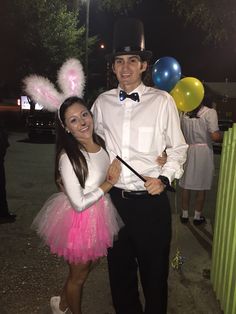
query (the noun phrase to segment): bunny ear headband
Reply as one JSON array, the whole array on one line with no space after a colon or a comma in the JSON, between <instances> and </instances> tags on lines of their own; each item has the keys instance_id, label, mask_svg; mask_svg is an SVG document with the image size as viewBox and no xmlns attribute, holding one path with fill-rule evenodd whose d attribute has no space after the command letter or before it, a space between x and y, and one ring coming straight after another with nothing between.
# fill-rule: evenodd
<instances>
[{"instance_id":1,"label":"bunny ear headband","mask_svg":"<svg viewBox=\"0 0 236 314\"><path fill-rule=\"evenodd\" d=\"M27 77L23 80L25 92L37 103L41 105L49 111L57 111L62 103L65 99L71 96L75 96L82 97L85 84L85 78L82 66L79 60L72 58L66 61L62 66L58 72L57 81L62 93L58 92L53 83L52 83L46 78L41 76L35 75L31 75Z\"/></svg>"}]
</instances>

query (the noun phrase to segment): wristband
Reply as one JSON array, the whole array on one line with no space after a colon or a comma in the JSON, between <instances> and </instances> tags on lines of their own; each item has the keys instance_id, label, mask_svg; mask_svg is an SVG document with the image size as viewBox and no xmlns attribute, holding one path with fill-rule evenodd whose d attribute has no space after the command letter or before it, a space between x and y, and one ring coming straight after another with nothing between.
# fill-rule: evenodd
<instances>
[{"instance_id":1,"label":"wristband","mask_svg":"<svg viewBox=\"0 0 236 314\"><path fill-rule=\"evenodd\" d=\"M164 176L160 175L158 178L165 186L169 186L170 185L169 180L166 176Z\"/></svg>"},{"instance_id":2,"label":"wristband","mask_svg":"<svg viewBox=\"0 0 236 314\"><path fill-rule=\"evenodd\" d=\"M165 185L166 190L173 192L175 192L175 190L170 184L169 179L165 176L159 175L158 179Z\"/></svg>"}]
</instances>

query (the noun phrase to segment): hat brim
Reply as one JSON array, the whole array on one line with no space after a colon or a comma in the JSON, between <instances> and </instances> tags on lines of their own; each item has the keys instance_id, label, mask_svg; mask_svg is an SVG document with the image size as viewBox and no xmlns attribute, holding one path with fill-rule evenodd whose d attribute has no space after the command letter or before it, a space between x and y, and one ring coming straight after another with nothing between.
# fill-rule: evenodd
<instances>
[{"instance_id":1,"label":"hat brim","mask_svg":"<svg viewBox=\"0 0 236 314\"><path fill-rule=\"evenodd\" d=\"M140 56L143 61L147 61L151 59L152 55L152 52L147 50L143 51L125 51L112 53L105 56L106 61L111 62L113 62L115 57L123 55L136 55Z\"/></svg>"}]
</instances>

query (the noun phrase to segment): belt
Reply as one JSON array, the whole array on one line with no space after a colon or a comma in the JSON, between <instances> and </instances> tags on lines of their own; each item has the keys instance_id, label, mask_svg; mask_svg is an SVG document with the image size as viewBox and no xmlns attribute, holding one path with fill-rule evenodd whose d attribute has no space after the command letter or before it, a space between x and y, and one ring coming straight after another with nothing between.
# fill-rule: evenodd
<instances>
[{"instance_id":1,"label":"belt","mask_svg":"<svg viewBox=\"0 0 236 314\"><path fill-rule=\"evenodd\" d=\"M140 199L149 198L157 196L158 195L153 195L149 194L146 190L142 190L136 191L120 189L115 187L113 187L112 190L117 193L117 192L120 193L122 198L127 199Z\"/></svg>"}]
</instances>

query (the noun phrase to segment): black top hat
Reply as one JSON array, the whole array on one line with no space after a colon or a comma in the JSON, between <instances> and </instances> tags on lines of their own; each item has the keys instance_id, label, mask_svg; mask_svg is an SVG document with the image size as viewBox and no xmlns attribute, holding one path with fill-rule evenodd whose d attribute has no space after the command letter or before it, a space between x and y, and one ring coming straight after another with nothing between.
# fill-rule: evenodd
<instances>
[{"instance_id":1,"label":"black top hat","mask_svg":"<svg viewBox=\"0 0 236 314\"><path fill-rule=\"evenodd\" d=\"M150 59L153 52L145 50L145 46L144 31L143 24L140 20L133 18L124 18L118 20L115 24L114 30L113 49L112 53L106 56L107 61L113 61L114 57L120 55L138 55L145 61Z\"/></svg>"}]
</instances>

